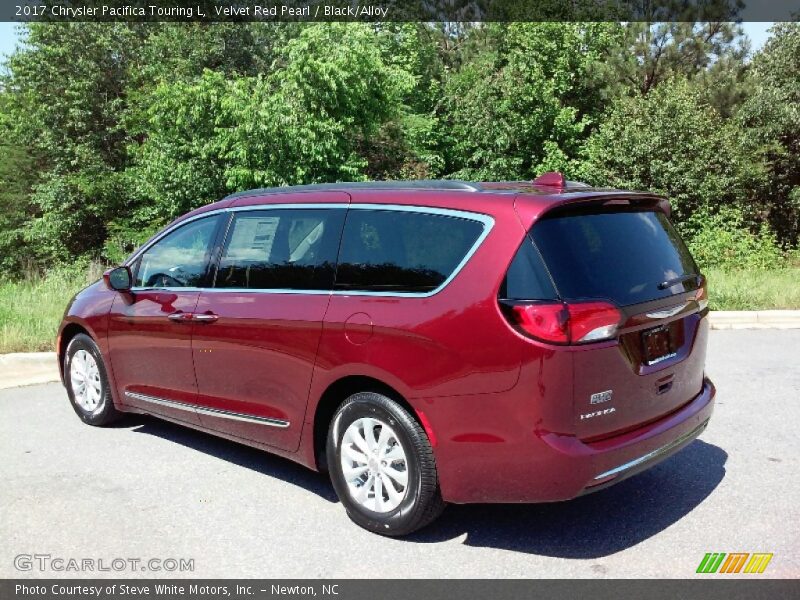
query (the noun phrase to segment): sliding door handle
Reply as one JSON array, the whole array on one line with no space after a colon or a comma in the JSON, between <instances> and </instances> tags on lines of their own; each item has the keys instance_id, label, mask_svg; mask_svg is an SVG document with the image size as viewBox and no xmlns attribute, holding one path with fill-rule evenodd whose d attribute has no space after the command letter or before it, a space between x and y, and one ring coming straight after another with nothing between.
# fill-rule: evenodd
<instances>
[{"instance_id":1,"label":"sliding door handle","mask_svg":"<svg viewBox=\"0 0 800 600\"><path fill-rule=\"evenodd\" d=\"M179 323L190 323L194 322L205 323L212 323L218 320L218 315L210 312L199 314L179 311L168 315L169 320Z\"/></svg>"},{"instance_id":2,"label":"sliding door handle","mask_svg":"<svg viewBox=\"0 0 800 600\"><path fill-rule=\"evenodd\" d=\"M179 311L168 315L168 319L174 322L181 323L190 323L193 319L193 313L187 313Z\"/></svg>"},{"instance_id":3,"label":"sliding door handle","mask_svg":"<svg viewBox=\"0 0 800 600\"><path fill-rule=\"evenodd\" d=\"M211 313L204 313L200 314L193 314L193 320L197 322L204 323L212 323L218 320L218 315Z\"/></svg>"}]
</instances>

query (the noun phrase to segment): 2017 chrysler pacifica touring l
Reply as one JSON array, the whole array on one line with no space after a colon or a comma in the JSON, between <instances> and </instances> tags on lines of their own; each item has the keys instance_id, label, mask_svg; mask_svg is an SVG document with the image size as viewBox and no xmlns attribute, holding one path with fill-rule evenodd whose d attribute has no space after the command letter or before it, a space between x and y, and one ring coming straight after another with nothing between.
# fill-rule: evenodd
<instances>
[{"instance_id":1,"label":"2017 chrysler pacifica touring l","mask_svg":"<svg viewBox=\"0 0 800 600\"><path fill-rule=\"evenodd\" d=\"M445 503L543 502L569 499L602 488L647 468L688 444L704 430L713 409L714 387L704 374L708 330L706 282L669 220L667 200L647 193L592 189L551 172L532 182L471 183L455 181L348 183L256 190L239 193L180 217L104 278L76 295L66 311L57 342L63 380L75 411L86 424L105 425L126 412L147 413L260 448L328 473L349 516L359 525L385 535L404 535L435 520Z\"/></svg>"}]
</instances>

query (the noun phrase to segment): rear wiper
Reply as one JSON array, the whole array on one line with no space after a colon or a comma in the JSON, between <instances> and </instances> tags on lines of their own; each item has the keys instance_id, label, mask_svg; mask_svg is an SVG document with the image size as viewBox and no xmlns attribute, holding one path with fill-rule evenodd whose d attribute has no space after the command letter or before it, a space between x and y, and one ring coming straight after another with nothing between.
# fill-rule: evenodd
<instances>
[{"instance_id":1,"label":"rear wiper","mask_svg":"<svg viewBox=\"0 0 800 600\"><path fill-rule=\"evenodd\" d=\"M698 276L697 274L692 274L688 275L685 275L672 279L665 281L661 283L656 287L661 290L666 289L675 285L681 283L691 280L696 280Z\"/></svg>"}]
</instances>

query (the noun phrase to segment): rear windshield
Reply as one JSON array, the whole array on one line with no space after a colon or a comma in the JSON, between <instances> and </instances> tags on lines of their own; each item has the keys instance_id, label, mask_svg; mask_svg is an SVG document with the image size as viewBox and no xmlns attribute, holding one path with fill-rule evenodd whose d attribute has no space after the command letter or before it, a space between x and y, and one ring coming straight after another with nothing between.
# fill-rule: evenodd
<instances>
[{"instance_id":1,"label":"rear windshield","mask_svg":"<svg viewBox=\"0 0 800 600\"><path fill-rule=\"evenodd\" d=\"M696 288L697 284L693 279L681 283L680 278L697 273L696 265L678 234L663 213L650 211L604 212L600 211L556 216L545 218L533 227L531 234L546 264L561 297L567 300L589 298L609 299L622 306L658 299Z\"/></svg>"}]
</instances>

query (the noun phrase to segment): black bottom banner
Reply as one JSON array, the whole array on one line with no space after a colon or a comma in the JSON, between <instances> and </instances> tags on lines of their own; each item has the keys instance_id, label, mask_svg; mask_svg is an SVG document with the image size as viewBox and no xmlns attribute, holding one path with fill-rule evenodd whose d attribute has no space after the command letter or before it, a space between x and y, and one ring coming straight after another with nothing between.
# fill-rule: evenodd
<instances>
[{"instance_id":1,"label":"black bottom banner","mask_svg":"<svg viewBox=\"0 0 800 600\"><path fill-rule=\"evenodd\" d=\"M648 600L696 598L706 600L745 600L800 598L800 580L741 579L655 580L268 580L189 580L185 579L161 580L66 579L62 580L0 580L0 597L4 600L42 599L63 600L175 600L196 599L219 600L259 600L326 598L333 600L422 600L453 599L466 600L515 599L556 599L589 598L593 600L615 600L621 598L639 598Z\"/></svg>"}]
</instances>

